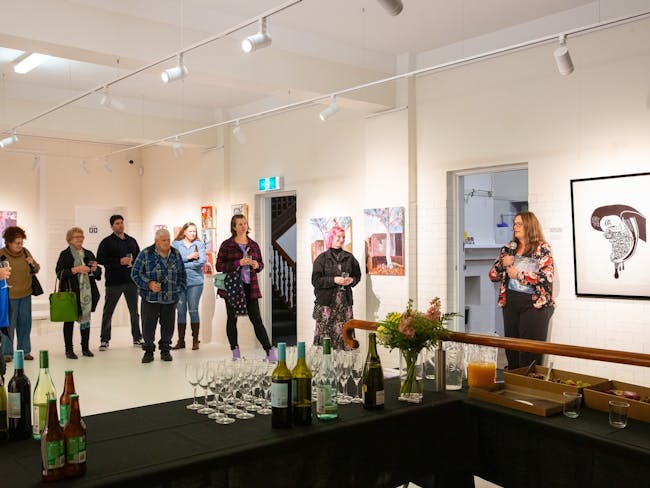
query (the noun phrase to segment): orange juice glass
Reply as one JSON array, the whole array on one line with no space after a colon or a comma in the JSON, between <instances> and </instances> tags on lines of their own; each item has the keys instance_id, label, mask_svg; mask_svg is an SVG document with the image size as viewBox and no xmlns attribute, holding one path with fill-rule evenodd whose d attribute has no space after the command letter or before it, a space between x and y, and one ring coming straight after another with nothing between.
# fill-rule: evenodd
<instances>
[{"instance_id":1,"label":"orange juice glass","mask_svg":"<svg viewBox=\"0 0 650 488\"><path fill-rule=\"evenodd\" d=\"M496 364L493 362L471 362L467 364L468 385L471 387L490 388L495 384Z\"/></svg>"}]
</instances>

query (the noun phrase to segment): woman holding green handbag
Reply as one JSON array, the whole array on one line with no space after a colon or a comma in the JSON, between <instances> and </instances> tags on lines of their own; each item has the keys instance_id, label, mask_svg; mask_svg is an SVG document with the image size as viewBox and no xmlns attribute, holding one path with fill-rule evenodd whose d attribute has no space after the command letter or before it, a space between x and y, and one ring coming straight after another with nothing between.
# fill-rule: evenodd
<instances>
[{"instance_id":1,"label":"woman holding green handbag","mask_svg":"<svg viewBox=\"0 0 650 488\"><path fill-rule=\"evenodd\" d=\"M56 273L60 282L58 291L72 291L76 292L79 315L78 321L80 325L82 352L83 356L92 357L95 355L89 350L90 318L91 312L95 311L100 295L95 281L101 279L101 269L97 264L96 258L92 252L83 248L84 234L82 228L74 227L67 231L66 237L69 247L61 252L56 265ZM73 322L64 322L63 331L67 359L77 359L78 357L74 352L72 343L73 331Z\"/></svg>"}]
</instances>

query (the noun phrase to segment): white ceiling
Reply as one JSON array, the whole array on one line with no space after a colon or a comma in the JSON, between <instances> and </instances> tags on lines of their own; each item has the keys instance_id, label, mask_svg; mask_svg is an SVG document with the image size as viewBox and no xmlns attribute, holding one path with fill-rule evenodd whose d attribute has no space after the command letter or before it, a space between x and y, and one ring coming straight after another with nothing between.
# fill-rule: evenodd
<instances>
[{"instance_id":1,"label":"white ceiling","mask_svg":"<svg viewBox=\"0 0 650 488\"><path fill-rule=\"evenodd\" d=\"M162 84L159 72L175 63L168 61L111 86L108 91L126 104L126 113L143 117L163 117L183 122L137 134L119 134L119 140L139 140L165 137L183 130L250 114L329 93L428 65L432 60L440 62L576 28L634 12L650 10L650 0L405 0L401 15L390 17L376 0L304 0L268 18L268 30L273 38L273 46L247 55L240 48L241 39L256 32L255 24L185 54L185 62L191 73L183 82ZM0 24L0 56L3 108L0 112L1 126L34 134L46 130L48 116L22 124L54 106L154 62L283 4L278 0L23 0L12 3L12 15L3 15ZM385 109L395 104L392 86L356 93L345 98L340 104L365 113ZM24 51L35 51L58 56L26 75L13 73L13 59ZM61 110L83 107L97 109L102 94L93 94Z\"/></svg>"}]
</instances>

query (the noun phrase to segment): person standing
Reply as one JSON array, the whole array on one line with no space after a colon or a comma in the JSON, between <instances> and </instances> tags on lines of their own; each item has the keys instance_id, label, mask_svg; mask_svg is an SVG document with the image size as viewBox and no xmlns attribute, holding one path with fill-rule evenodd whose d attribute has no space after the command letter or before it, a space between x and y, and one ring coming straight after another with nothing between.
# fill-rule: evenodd
<instances>
[{"instance_id":1,"label":"person standing","mask_svg":"<svg viewBox=\"0 0 650 488\"><path fill-rule=\"evenodd\" d=\"M343 324L353 318L353 297L352 288L358 284L361 278L361 272L359 264L354 256L343 249L345 238L345 230L339 226L334 226L328 232L325 239L326 250L317 257L313 264L312 281L315 297L315 303L313 317L315 321L314 344L321 345L323 337L329 337L333 348L338 350L343 349L350 349L346 345L343 338Z\"/></svg>"},{"instance_id":2,"label":"person standing","mask_svg":"<svg viewBox=\"0 0 650 488\"><path fill-rule=\"evenodd\" d=\"M6 228L3 234L5 245L0 251L0 260L7 260L12 268L11 276L7 281L9 297L10 319L8 335L2 343L4 357L7 362L13 360L13 352L14 332L17 338L17 349L24 350L24 360L33 360L31 352L32 302L31 298L32 288L32 273L38 273L40 266L34 259L30 252L23 246L26 235L25 231L17 226L11 226Z\"/></svg>"},{"instance_id":3,"label":"person standing","mask_svg":"<svg viewBox=\"0 0 650 488\"><path fill-rule=\"evenodd\" d=\"M132 237L125 233L124 219L121 215L117 214L111 216L109 220L113 233L102 240L99 245L97 252L97 261L105 267L106 274L105 291L105 301L103 310L99 351L104 351L108 349L111 338L112 324L112 317L117 304L121 296L124 295L130 315L131 331L134 346L139 348L143 345L138 308L138 297L137 288L133 282L130 275L133 262L137 257L140 251L137 241Z\"/></svg>"},{"instance_id":4,"label":"person standing","mask_svg":"<svg viewBox=\"0 0 650 488\"><path fill-rule=\"evenodd\" d=\"M272 362L278 361L276 353L270 342L260 314L258 299L262 297L257 276L264 267L261 251L258 244L248 237L249 229L246 217L241 214L236 214L230 219L231 238L223 241L218 252L216 266L217 271L226 273L225 282L226 290L218 290L218 295L225 300L227 316L226 332L234 360L241 357L238 344L237 321L238 315L248 315L253 325L255 335L267 354L267 359Z\"/></svg>"},{"instance_id":5,"label":"person standing","mask_svg":"<svg viewBox=\"0 0 650 488\"><path fill-rule=\"evenodd\" d=\"M59 279L59 291L72 291L76 294L79 313L78 321L80 325L81 344L83 356L90 357L94 356L89 347L90 327L90 316L95 310L100 297L96 281L101 278L101 269L97 264L96 258L91 251L83 248L84 232L80 227L73 227L66 232L66 237L69 247L60 252L56 267L56 274ZM74 322L64 322L63 329L66 359L78 359L73 348L73 330Z\"/></svg>"},{"instance_id":6,"label":"person standing","mask_svg":"<svg viewBox=\"0 0 650 488\"><path fill-rule=\"evenodd\" d=\"M206 261L205 245L198 236L196 224L189 222L182 226L173 242L172 246L180 252L185 268L187 279L187 288L181 293L177 307L177 317L178 339L172 350L185 349L185 337L187 314L189 312L192 335L192 350L199 350L199 341L200 321L199 312L199 303L202 293L204 284L203 267Z\"/></svg>"},{"instance_id":7,"label":"person standing","mask_svg":"<svg viewBox=\"0 0 650 488\"><path fill-rule=\"evenodd\" d=\"M9 308L7 280L11 274L11 268L8 264L4 267L0 267L0 375L3 380L6 372L6 366L4 356L1 352L2 344L4 340L8 340L9 314Z\"/></svg>"},{"instance_id":8,"label":"person standing","mask_svg":"<svg viewBox=\"0 0 650 488\"><path fill-rule=\"evenodd\" d=\"M185 267L179 251L172 247L170 235L168 229L160 229L156 231L154 244L142 250L136 259L131 272L131 277L139 289L141 298L141 309L143 322L144 352L142 363L148 363L153 361L155 348L154 342L157 323L160 322L160 339L158 343L162 361L173 361L170 353L171 343L174 327L174 315L179 298L186 288L186 276Z\"/></svg>"},{"instance_id":9,"label":"person standing","mask_svg":"<svg viewBox=\"0 0 650 488\"><path fill-rule=\"evenodd\" d=\"M540 223L532 212L520 212L515 216L513 224L513 241L502 248L489 273L490 281L500 282L498 305L503 311L505 337L539 340L543 341L547 340L548 327L555 305L552 295L554 275L554 264L550 245L545 241ZM543 355L506 349L509 370L530 365L533 360L540 365Z\"/></svg>"}]
</instances>

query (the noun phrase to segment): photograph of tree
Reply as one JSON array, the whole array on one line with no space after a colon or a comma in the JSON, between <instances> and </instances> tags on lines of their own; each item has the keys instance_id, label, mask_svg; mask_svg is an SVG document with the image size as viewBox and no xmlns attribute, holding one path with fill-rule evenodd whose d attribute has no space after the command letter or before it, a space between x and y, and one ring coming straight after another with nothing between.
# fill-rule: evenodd
<instances>
[{"instance_id":1,"label":"photograph of tree","mask_svg":"<svg viewBox=\"0 0 650 488\"><path fill-rule=\"evenodd\" d=\"M405 276L404 243L404 207L393 207L391 208L364 209L365 221L365 240L367 273L377 275Z\"/></svg>"},{"instance_id":2,"label":"photograph of tree","mask_svg":"<svg viewBox=\"0 0 650 488\"><path fill-rule=\"evenodd\" d=\"M310 244L312 264L317 256L325 250L325 239L328 231L334 226L339 226L345 230L345 242L342 248L352 254L352 226L350 217L327 217L323 218L310 218Z\"/></svg>"}]
</instances>

